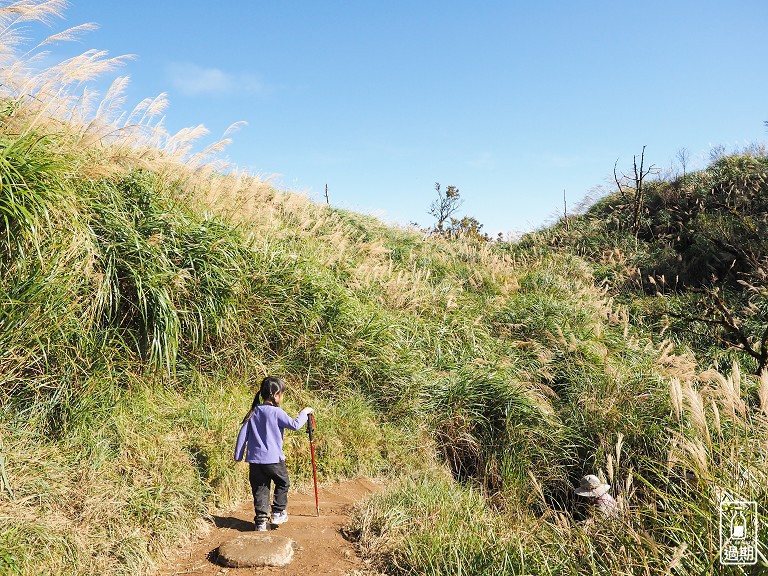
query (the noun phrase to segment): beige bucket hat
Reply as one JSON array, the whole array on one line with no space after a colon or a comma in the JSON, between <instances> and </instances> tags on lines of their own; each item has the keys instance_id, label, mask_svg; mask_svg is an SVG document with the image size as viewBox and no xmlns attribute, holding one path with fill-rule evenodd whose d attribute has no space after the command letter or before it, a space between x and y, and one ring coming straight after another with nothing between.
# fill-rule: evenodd
<instances>
[{"instance_id":1,"label":"beige bucket hat","mask_svg":"<svg viewBox=\"0 0 768 576\"><path fill-rule=\"evenodd\" d=\"M576 495L587 497L598 497L607 493L610 489L610 485L602 483L598 477L594 475L586 475L580 479L580 486L575 491Z\"/></svg>"}]
</instances>

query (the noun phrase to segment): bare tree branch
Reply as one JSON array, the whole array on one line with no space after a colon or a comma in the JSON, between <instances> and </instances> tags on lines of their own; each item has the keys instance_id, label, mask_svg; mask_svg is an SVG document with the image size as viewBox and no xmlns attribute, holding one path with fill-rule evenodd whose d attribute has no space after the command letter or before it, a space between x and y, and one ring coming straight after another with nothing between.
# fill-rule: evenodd
<instances>
[{"instance_id":1,"label":"bare tree branch","mask_svg":"<svg viewBox=\"0 0 768 576\"><path fill-rule=\"evenodd\" d=\"M454 186L447 186L445 193L442 192L440 184L436 182L435 187L438 197L431 204L428 213L433 216L436 220L434 231L440 234L445 234L444 225L449 219L463 204L463 200L460 198L459 189Z\"/></svg>"}]
</instances>

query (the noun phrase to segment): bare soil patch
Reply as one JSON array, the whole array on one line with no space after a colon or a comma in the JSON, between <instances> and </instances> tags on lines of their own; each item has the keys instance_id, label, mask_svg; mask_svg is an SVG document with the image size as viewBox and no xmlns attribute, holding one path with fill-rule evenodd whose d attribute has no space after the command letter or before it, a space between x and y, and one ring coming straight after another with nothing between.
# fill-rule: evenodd
<instances>
[{"instance_id":1,"label":"bare soil patch","mask_svg":"<svg viewBox=\"0 0 768 576\"><path fill-rule=\"evenodd\" d=\"M305 576L326 575L346 575L364 569L363 561L355 554L354 545L346 540L341 532L352 506L366 496L381 489L382 485L374 480L363 477L322 487L319 491L320 505L320 517L316 516L313 486L290 491L288 505L289 521L275 529L273 533L293 539L297 545L292 563L283 567L241 568L225 568L217 563L216 551L223 543L253 529L253 504L250 500L242 503L232 510L215 516L209 530L189 546L174 553L162 567L156 572L156 576L200 575L204 576L289 575L301 574Z\"/></svg>"}]
</instances>

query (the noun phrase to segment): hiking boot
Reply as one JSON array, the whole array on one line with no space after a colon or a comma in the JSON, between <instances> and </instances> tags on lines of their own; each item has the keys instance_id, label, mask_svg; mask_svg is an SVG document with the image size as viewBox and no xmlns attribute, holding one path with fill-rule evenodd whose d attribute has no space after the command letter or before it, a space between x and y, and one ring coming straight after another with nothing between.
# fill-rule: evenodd
<instances>
[{"instance_id":1,"label":"hiking boot","mask_svg":"<svg viewBox=\"0 0 768 576\"><path fill-rule=\"evenodd\" d=\"M266 521L262 521L255 524L254 530L256 531L263 532L267 531L268 529Z\"/></svg>"},{"instance_id":2,"label":"hiking boot","mask_svg":"<svg viewBox=\"0 0 768 576\"><path fill-rule=\"evenodd\" d=\"M280 512L273 513L271 519L272 524L277 525L283 524L288 521L288 513L284 510Z\"/></svg>"}]
</instances>

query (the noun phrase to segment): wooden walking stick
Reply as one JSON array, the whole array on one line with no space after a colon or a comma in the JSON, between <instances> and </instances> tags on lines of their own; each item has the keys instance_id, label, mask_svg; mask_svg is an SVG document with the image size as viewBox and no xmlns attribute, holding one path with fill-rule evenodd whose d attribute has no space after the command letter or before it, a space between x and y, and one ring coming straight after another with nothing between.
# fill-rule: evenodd
<instances>
[{"instance_id":1,"label":"wooden walking stick","mask_svg":"<svg viewBox=\"0 0 768 576\"><path fill-rule=\"evenodd\" d=\"M314 431L316 427L314 414L310 414L309 417L308 428L308 432L310 444L312 469L313 473L314 489L316 508L316 513L319 518L319 505L317 481L317 477L314 444Z\"/></svg>"}]
</instances>

